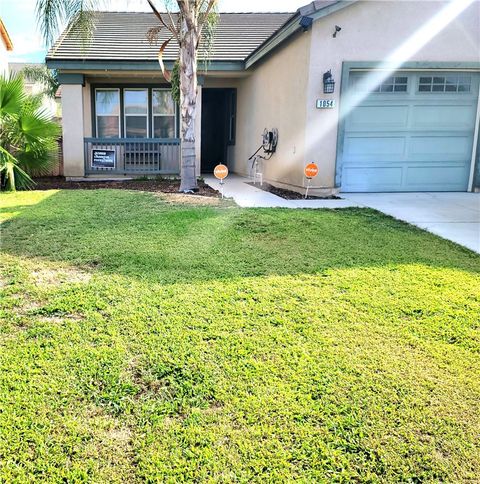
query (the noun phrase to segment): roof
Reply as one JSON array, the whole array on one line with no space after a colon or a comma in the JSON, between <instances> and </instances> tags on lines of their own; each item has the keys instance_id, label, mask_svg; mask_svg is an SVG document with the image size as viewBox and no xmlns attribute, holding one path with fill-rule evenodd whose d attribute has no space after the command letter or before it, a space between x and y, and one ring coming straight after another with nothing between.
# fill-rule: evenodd
<instances>
[{"instance_id":1,"label":"roof","mask_svg":"<svg viewBox=\"0 0 480 484\"><path fill-rule=\"evenodd\" d=\"M74 28L63 33L47 55L47 60L120 61L157 61L158 52L162 42L171 36L165 28L160 33L159 40L153 44L148 41L146 35L150 28L159 26L159 22L153 13L127 12L98 12L92 41L84 48ZM234 61L243 61L276 32L295 14L291 13L221 13L216 30L213 50L209 57L211 62ZM178 46L173 40L164 51L164 61L175 61L178 57Z\"/></svg>"},{"instance_id":2,"label":"roof","mask_svg":"<svg viewBox=\"0 0 480 484\"><path fill-rule=\"evenodd\" d=\"M297 12L302 16L308 16L313 14L331 5L338 3L338 0L316 0L304 6L299 8Z\"/></svg>"},{"instance_id":3,"label":"roof","mask_svg":"<svg viewBox=\"0 0 480 484\"><path fill-rule=\"evenodd\" d=\"M302 21L306 18L313 22L325 17L337 11L347 7L357 2L359 0L315 0L308 4L299 8L295 14L277 31L247 58L245 62L245 69L248 69L279 46L289 39L298 32L304 30L308 30L309 27L303 27Z\"/></svg>"},{"instance_id":4,"label":"roof","mask_svg":"<svg viewBox=\"0 0 480 484\"><path fill-rule=\"evenodd\" d=\"M4 23L0 17L0 36L2 39L6 47L7 51L12 51L13 49L13 44L6 28Z\"/></svg>"}]
</instances>

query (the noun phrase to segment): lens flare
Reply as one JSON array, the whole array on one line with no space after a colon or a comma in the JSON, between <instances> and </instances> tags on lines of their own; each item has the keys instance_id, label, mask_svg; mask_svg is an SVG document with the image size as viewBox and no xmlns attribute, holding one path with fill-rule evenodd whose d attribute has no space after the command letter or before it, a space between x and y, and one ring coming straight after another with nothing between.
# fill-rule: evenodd
<instances>
[{"instance_id":1,"label":"lens flare","mask_svg":"<svg viewBox=\"0 0 480 484\"><path fill-rule=\"evenodd\" d=\"M321 146L324 141L336 135L338 124L369 95L369 93L410 60L450 24L476 0L452 0L431 18L419 27L414 33L392 52L373 70L368 71L362 81L362 89L354 89L344 88L341 99L341 110L339 116L330 116L328 122L318 116L314 126L308 129L316 133L315 137L307 136L304 151L305 155L314 152L317 146ZM292 171L292 165L288 166L284 165L283 170L276 171L276 177L278 181ZM293 143L296 136L289 136ZM315 188L327 188L328 186L318 186Z\"/></svg>"}]
</instances>

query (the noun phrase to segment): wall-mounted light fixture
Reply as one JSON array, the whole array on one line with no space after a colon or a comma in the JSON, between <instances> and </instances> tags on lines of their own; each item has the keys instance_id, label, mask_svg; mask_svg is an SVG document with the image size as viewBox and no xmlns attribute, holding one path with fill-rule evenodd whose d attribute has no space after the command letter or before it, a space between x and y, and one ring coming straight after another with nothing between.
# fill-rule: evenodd
<instances>
[{"instance_id":1,"label":"wall-mounted light fixture","mask_svg":"<svg viewBox=\"0 0 480 484\"><path fill-rule=\"evenodd\" d=\"M331 72L331 69L323 74L323 85L324 91L322 91L326 94L330 94L334 93L335 89L335 81Z\"/></svg>"},{"instance_id":2,"label":"wall-mounted light fixture","mask_svg":"<svg viewBox=\"0 0 480 484\"><path fill-rule=\"evenodd\" d=\"M333 38L336 38L338 33L343 29L340 26L336 25L335 26L335 30L333 34Z\"/></svg>"}]
</instances>

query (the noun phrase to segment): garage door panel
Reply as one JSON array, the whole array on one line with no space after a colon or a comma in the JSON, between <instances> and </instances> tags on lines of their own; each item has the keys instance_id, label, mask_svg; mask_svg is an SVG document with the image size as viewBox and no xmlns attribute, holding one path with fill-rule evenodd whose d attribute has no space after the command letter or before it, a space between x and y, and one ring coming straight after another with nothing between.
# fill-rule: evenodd
<instances>
[{"instance_id":1,"label":"garage door panel","mask_svg":"<svg viewBox=\"0 0 480 484\"><path fill-rule=\"evenodd\" d=\"M430 105L414 105L412 111L412 128L426 128L430 130L438 128L450 130L462 130L471 128L472 124L472 119L475 115L475 108L471 102L467 105L450 105L446 104Z\"/></svg>"},{"instance_id":2,"label":"garage door panel","mask_svg":"<svg viewBox=\"0 0 480 484\"><path fill-rule=\"evenodd\" d=\"M440 190L461 191L466 189L463 180L468 173L468 169L463 165L438 165L428 165L411 167L410 165L406 170L405 186L412 190L432 190L436 187Z\"/></svg>"},{"instance_id":3,"label":"garage door panel","mask_svg":"<svg viewBox=\"0 0 480 484\"><path fill-rule=\"evenodd\" d=\"M348 137L345 141L345 156L348 161L358 161L367 160L374 161L395 160L399 160L403 159L405 155L406 141L404 137L382 137L366 136L364 137Z\"/></svg>"},{"instance_id":4,"label":"garage door panel","mask_svg":"<svg viewBox=\"0 0 480 484\"><path fill-rule=\"evenodd\" d=\"M409 146L409 158L413 161L431 161L436 162L440 161L467 160L471 154L472 142L472 138L468 135L462 136L413 136L410 141Z\"/></svg>"},{"instance_id":5,"label":"garage door panel","mask_svg":"<svg viewBox=\"0 0 480 484\"><path fill-rule=\"evenodd\" d=\"M374 129L390 130L395 129L406 128L408 125L408 116L409 110L408 106L400 106L360 106L353 111L349 117L347 123L347 129L353 131L357 130Z\"/></svg>"},{"instance_id":6,"label":"garage door panel","mask_svg":"<svg viewBox=\"0 0 480 484\"><path fill-rule=\"evenodd\" d=\"M387 187L391 190L399 190L402 186L402 177L403 167L401 166L380 167L376 166L364 167L347 167L344 171L344 185L345 191L363 191L367 189L373 191L377 189L381 191L383 187Z\"/></svg>"},{"instance_id":7,"label":"garage door panel","mask_svg":"<svg viewBox=\"0 0 480 484\"><path fill-rule=\"evenodd\" d=\"M466 191L468 186L477 102L479 75L468 72L469 84L464 80L461 73L404 72L396 73L364 98L361 104L352 110L346 118L341 163L341 183L343 191ZM356 81L367 73L352 73L351 89L356 90ZM396 83L403 85L402 89L396 89ZM405 92L405 81L408 77L408 87ZM472 88L466 91L467 84Z\"/></svg>"}]
</instances>

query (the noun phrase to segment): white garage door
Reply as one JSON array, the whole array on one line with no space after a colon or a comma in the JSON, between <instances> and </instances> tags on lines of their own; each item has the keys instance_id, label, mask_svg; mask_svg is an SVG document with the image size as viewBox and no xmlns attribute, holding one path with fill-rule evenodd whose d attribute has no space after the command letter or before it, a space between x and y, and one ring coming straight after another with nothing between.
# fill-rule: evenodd
<instances>
[{"instance_id":1,"label":"white garage door","mask_svg":"<svg viewBox=\"0 0 480 484\"><path fill-rule=\"evenodd\" d=\"M468 186L477 103L479 75L474 73L442 72L399 72L389 77L363 100L346 118L342 152L340 158L342 192L417 191L466 191ZM350 89L361 90L368 72L350 72Z\"/></svg>"}]
</instances>

